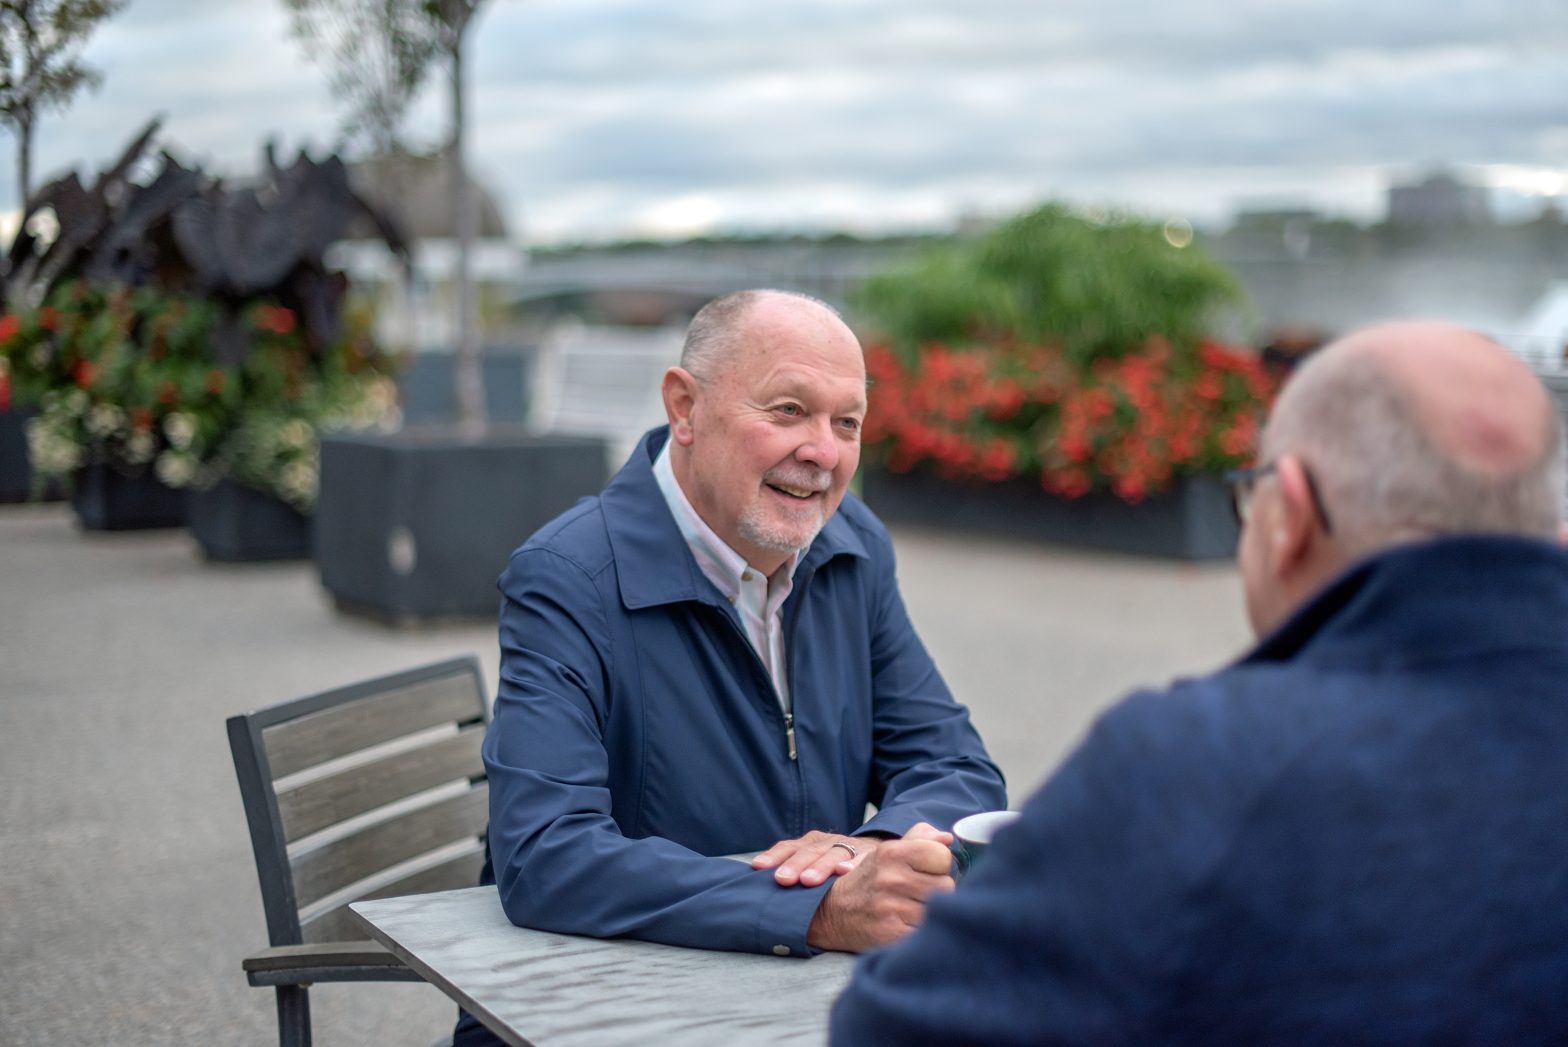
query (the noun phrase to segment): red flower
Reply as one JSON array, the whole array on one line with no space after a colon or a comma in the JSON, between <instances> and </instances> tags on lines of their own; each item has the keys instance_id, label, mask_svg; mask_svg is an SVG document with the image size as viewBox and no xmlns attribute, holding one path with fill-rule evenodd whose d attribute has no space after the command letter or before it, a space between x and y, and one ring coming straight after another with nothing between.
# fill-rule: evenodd
<instances>
[{"instance_id":1,"label":"red flower","mask_svg":"<svg viewBox=\"0 0 1568 1047\"><path fill-rule=\"evenodd\" d=\"M20 326L19 318L12 314L6 314L0 317L0 345L8 342L18 333Z\"/></svg>"},{"instance_id":2,"label":"red flower","mask_svg":"<svg viewBox=\"0 0 1568 1047\"><path fill-rule=\"evenodd\" d=\"M178 400L178 390L173 380L165 380L159 385L157 396L159 403L166 407L174 407Z\"/></svg>"},{"instance_id":3,"label":"red flower","mask_svg":"<svg viewBox=\"0 0 1568 1047\"><path fill-rule=\"evenodd\" d=\"M1119 498L1132 504L1141 501L1147 492L1146 483L1142 477L1136 474L1125 474L1117 478L1113 483L1113 490Z\"/></svg>"},{"instance_id":4,"label":"red flower","mask_svg":"<svg viewBox=\"0 0 1568 1047\"><path fill-rule=\"evenodd\" d=\"M75 383L81 388L85 389L90 388L97 376L97 371L93 364L85 360L81 360L75 366L73 375Z\"/></svg>"},{"instance_id":5,"label":"red flower","mask_svg":"<svg viewBox=\"0 0 1568 1047\"><path fill-rule=\"evenodd\" d=\"M941 475L996 481L1019 475L1037 474L1044 489L1075 498L1103 486L1127 501L1137 501L1166 487L1178 471L1215 470L1240 465L1256 438L1257 424L1275 387L1252 354L1213 344L1184 348L1157 337L1119 357L1099 359L1085 368L1071 363L1056 346L1007 342L971 347L929 346L910 364L885 344L867 348L870 408L863 440L891 471L906 471L924 465Z\"/></svg>"},{"instance_id":6,"label":"red flower","mask_svg":"<svg viewBox=\"0 0 1568 1047\"><path fill-rule=\"evenodd\" d=\"M59 314L55 308L48 306L43 306L38 313L38 322L40 327L45 330L53 331L57 328L59 320Z\"/></svg>"},{"instance_id":7,"label":"red flower","mask_svg":"<svg viewBox=\"0 0 1568 1047\"><path fill-rule=\"evenodd\" d=\"M214 368L208 371L205 381L205 389L211 396L217 396L221 394L226 384L227 376L221 369Z\"/></svg>"},{"instance_id":8,"label":"red flower","mask_svg":"<svg viewBox=\"0 0 1568 1047\"><path fill-rule=\"evenodd\" d=\"M287 335L296 328L296 318L294 313L286 307L262 305L256 309L253 322L258 330L278 335Z\"/></svg>"}]
</instances>

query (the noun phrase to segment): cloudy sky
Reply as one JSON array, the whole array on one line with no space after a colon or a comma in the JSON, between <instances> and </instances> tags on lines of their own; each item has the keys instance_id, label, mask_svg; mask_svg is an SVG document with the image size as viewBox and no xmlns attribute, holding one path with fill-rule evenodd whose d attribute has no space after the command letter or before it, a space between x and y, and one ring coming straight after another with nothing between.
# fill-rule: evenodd
<instances>
[{"instance_id":1,"label":"cloudy sky","mask_svg":"<svg viewBox=\"0 0 1568 1047\"><path fill-rule=\"evenodd\" d=\"M1517 215L1568 189L1568 2L1552 0L778 0L763 5L709 0L489 0L471 42L471 163L498 198L518 239L537 242L726 230L841 229L868 231L940 227L965 214L997 214L1049 197L1220 224L1235 207L1307 205L1361 220L1381 218L1385 186L1446 163L1500 190L1499 201ZM134 0L94 36L86 55L104 74L103 88L43 123L36 148L36 176L104 167L145 119L163 113L166 144L224 174L253 170L268 136L288 150L331 146L340 115L321 75L289 37L282 0ZM431 144L444 132L445 99L436 78L411 116L409 138ZM0 161L0 205L15 204L14 163Z\"/></svg>"}]
</instances>

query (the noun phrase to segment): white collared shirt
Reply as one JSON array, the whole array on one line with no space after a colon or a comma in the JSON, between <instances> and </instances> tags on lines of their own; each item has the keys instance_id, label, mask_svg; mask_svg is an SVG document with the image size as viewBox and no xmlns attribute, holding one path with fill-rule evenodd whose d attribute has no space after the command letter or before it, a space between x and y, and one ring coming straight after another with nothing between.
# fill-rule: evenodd
<instances>
[{"instance_id":1,"label":"white collared shirt","mask_svg":"<svg viewBox=\"0 0 1568 1047\"><path fill-rule=\"evenodd\" d=\"M770 578L748 565L744 558L728 546L696 512L674 476L668 440L654 462L653 474L681 533L701 571L736 608L747 637L770 676L784 712L790 712L791 700L787 677L781 607L792 590L793 574L802 553L797 550Z\"/></svg>"}]
</instances>

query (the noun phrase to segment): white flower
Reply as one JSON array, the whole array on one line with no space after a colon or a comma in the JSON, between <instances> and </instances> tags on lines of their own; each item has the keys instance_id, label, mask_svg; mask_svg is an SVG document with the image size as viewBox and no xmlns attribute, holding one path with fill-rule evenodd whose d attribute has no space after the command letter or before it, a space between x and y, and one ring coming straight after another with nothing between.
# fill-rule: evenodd
<instances>
[{"instance_id":1,"label":"white flower","mask_svg":"<svg viewBox=\"0 0 1568 1047\"><path fill-rule=\"evenodd\" d=\"M159 479L169 487L182 488L190 485L195 479L197 472L197 462L192 456L172 450L159 455L155 465L155 471Z\"/></svg>"},{"instance_id":2,"label":"white flower","mask_svg":"<svg viewBox=\"0 0 1568 1047\"><path fill-rule=\"evenodd\" d=\"M36 370L43 370L49 362L49 350L47 345L40 343L31 349L28 356L29 364Z\"/></svg>"},{"instance_id":3,"label":"white flower","mask_svg":"<svg viewBox=\"0 0 1568 1047\"><path fill-rule=\"evenodd\" d=\"M69 473L83 464L84 456L82 448L62 432L58 422L46 414L29 421L27 427L30 463L39 473L47 475L61 475Z\"/></svg>"},{"instance_id":4,"label":"white flower","mask_svg":"<svg viewBox=\"0 0 1568 1047\"><path fill-rule=\"evenodd\" d=\"M150 432L141 430L132 433L125 443L125 458L128 463L134 465L144 464L151 461L156 451L156 441Z\"/></svg>"},{"instance_id":5,"label":"white flower","mask_svg":"<svg viewBox=\"0 0 1568 1047\"><path fill-rule=\"evenodd\" d=\"M283 468L280 477L280 486L285 499L298 505L308 505L314 503L317 494L319 478L317 469L308 461L292 461Z\"/></svg>"},{"instance_id":6,"label":"white flower","mask_svg":"<svg viewBox=\"0 0 1568 1047\"><path fill-rule=\"evenodd\" d=\"M101 438L107 437L121 430L126 420L125 412L116 405L108 403L101 403L89 408L84 419L84 426L91 435Z\"/></svg>"},{"instance_id":7,"label":"white flower","mask_svg":"<svg viewBox=\"0 0 1568 1047\"><path fill-rule=\"evenodd\" d=\"M172 413L164 419L163 427L165 434L174 448L182 450L189 448L196 432L195 422L188 415L181 413Z\"/></svg>"},{"instance_id":8,"label":"white flower","mask_svg":"<svg viewBox=\"0 0 1568 1047\"><path fill-rule=\"evenodd\" d=\"M285 423L280 429L279 436L282 443L285 447L292 449L301 449L307 447L311 442L314 435L310 424L303 420L296 418Z\"/></svg>"},{"instance_id":9,"label":"white flower","mask_svg":"<svg viewBox=\"0 0 1568 1047\"><path fill-rule=\"evenodd\" d=\"M85 413L89 406L90 400L86 392L79 388L73 388L66 393L62 405L74 416L80 416Z\"/></svg>"}]
</instances>

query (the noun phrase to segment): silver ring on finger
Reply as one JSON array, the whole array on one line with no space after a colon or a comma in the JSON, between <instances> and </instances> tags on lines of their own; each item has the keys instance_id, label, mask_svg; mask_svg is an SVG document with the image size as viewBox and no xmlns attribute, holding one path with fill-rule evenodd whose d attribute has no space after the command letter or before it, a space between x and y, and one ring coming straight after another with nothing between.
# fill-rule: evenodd
<instances>
[{"instance_id":1,"label":"silver ring on finger","mask_svg":"<svg viewBox=\"0 0 1568 1047\"><path fill-rule=\"evenodd\" d=\"M829 849L836 848L841 848L849 852L852 859L858 857L858 851L854 846L842 841L836 841L831 844Z\"/></svg>"}]
</instances>

